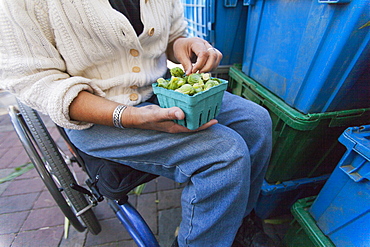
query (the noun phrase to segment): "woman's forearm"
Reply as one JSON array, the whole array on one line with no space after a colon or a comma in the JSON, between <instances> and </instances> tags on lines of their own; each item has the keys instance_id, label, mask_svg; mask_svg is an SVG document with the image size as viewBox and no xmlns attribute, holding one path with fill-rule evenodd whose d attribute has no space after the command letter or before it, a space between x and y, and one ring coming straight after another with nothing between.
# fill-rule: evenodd
<instances>
[{"instance_id":1,"label":"woman's forearm","mask_svg":"<svg viewBox=\"0 0 370 247\"><path fill-rule=\"evenodd\" d=\"M78 95L72 102L69 108L69 114L71 119L77 121L87 122L91 123L104 125L113 126L113 122L112 117L114 109L120 104L92 94L86 91L81 91Z\"/></svg>"}]
</instances>

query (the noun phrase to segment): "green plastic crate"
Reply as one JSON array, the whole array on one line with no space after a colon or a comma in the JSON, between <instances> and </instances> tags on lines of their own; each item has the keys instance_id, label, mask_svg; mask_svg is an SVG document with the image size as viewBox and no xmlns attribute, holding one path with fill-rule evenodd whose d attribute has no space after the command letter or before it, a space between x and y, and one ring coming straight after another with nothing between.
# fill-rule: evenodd
<instances>
[{"instance_id":1,"label":"green plastic crate","mask_svg":"<svg viewBox=\"0 0 370 247\"><path fill-rule=\"evenodd\" d=\"M304 246L307 247L335 247L335 246L328 237L324 235L320 229L316 224L315 221L309 213L308 210L312 204L316 196L298 200L292 207L291 211L294 219L291 223L287 233L286 234L283 241L285 246L290 247Z\"/></svg>"},{"instance_id":2,"label":"green plastic crate","mask_svg":"<svg viewBox=\"0 0 370 247\"><path fill-rule=\"evenodd\" d=\"M340 135L347 127L363 125L370 123L370 108L349 110L333 112L308 114L304 114L300 112L288 105L274 94L243 73L240 65L235 65L230 68L229 75L229 83L233 93L242 96L255 102L263 106L269 111L273 124L273 147L271 159L266 174L265 179L270 183L274 183L296 179L315 177L331 173L334 169L346 150L337 140Z\"/></svg>"},{"instance_id":3,"label":"green plastic crate","mask_svg":"<svg viewBox=\"0 0 370 247\"><path fill-rule=\"evenodd\" d=\"M219 65L217 68L209 72L210 74L211 72L211 76L215 78L223 79L227 81L229 80L229 72L231 65Z\"/></svg>"},{"instance_id":4,"label":"green plastic crate","mask_svg":"<svg viewBox=\"0 0 370 247\"><path fill-rule=\"evenodd\" d=\"M168 108L176 106L180 108L184 111L185 115L185 120L176 120L177 123L188 128L189 129L194 130L198 128L202 125L215 118L219 113L221 106L224 92L227 88L228 82L225 80L220 79L222 83L209 89L191 96L157 86L157 82L153 84L153 92L157 95L160 106L164 108Z\"/></svg>"}]
</instances>

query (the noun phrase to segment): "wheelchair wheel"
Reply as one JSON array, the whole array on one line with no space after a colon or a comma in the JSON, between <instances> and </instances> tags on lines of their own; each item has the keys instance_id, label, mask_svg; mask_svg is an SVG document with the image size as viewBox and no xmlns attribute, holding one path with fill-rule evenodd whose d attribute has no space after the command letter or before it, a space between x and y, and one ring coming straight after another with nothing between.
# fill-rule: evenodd
<instances>
[{"instance_id":1,"label":"wheelchair wheel","mask_svg":"<svg viewBox=\"0 0 370 247\"><path fill-rule=\"evenodd\" d=\"M76 180L66 162L64 153L63 156L52 138L40 117L36 111L18 101L20 116L18 116L18 120L22 126L23 134L17 132L25 148L47 188L62 211L76 230L82 232L87 228L92 234L96 235L101 231L101 227L85 195L71 188L70 184L77 184ZM25 144L21 139L30 136ZM36 144L37 151L35 147L32 143ZM79 216L75 215L80 212ZM23 120L25 123L21 123Z\"/></svg>"}]
</instances>

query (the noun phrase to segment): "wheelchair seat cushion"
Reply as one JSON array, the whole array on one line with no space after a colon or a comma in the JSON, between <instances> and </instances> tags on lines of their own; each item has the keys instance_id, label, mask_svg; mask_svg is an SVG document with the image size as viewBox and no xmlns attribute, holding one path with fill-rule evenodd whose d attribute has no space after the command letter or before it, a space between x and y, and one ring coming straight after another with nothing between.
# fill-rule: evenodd
<instances>
[{"instance_id":1,"label":"wheelchair seat cushion","mask_svg":"<svg viewBox=\"0 0 370 247\"><path fill-rule=\"evenodd\" d=\"M110 199L117 200L121 200L125 199L127 195L132 189L159 176L137 170L125 165L112 161L104 159L91 156L79 150L77 150L79 154L83 160L85 164L86 169L89 175L93 182L95 182L100 194Z\"/></svg>"}]
</instances>

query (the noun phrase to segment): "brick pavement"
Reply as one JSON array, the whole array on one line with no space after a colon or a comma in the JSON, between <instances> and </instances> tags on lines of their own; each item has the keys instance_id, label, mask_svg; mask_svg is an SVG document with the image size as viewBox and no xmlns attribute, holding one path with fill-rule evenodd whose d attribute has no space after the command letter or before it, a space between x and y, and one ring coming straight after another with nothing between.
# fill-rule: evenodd
<instances>
[{"instance_id":1,"label":"brick pavement","mask_svg":"<svg viewBox=\"0 0 370 247\"><path fill-rule=\"evenodd\" d=\"M10 181L0 184L0 247L28 247L38 246L43 247L61 246L66 247L77 246L123 246L128 247L136 245L108 205L105 200L93 209L102 227L102 232L95 236L87 231L81 233L76 231L73 227L69 228L68 238L64 238L64 216L49 193L35 169L32 169ZM138 210L144 218L156 236L161 246L170 246L174 238L174 234L181 218L180 199L182 186L166 178L160 177L147 184L141 195L130 195L130 201ZM9 117L6 113L4 102L0 102L0 179L13 172L15 168L28 163L29 159L12 127ZM67 150L55 127L48 118L43 117L45 123L54 138L63 150ZM86 176L79 167L75 167L77 176L82 182Z\"/></svg>"}]
</instances>

